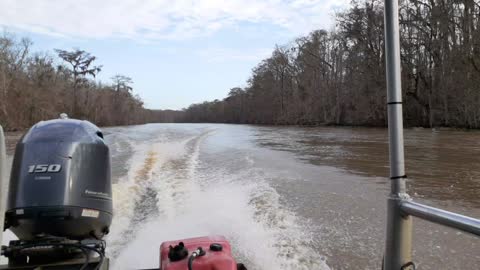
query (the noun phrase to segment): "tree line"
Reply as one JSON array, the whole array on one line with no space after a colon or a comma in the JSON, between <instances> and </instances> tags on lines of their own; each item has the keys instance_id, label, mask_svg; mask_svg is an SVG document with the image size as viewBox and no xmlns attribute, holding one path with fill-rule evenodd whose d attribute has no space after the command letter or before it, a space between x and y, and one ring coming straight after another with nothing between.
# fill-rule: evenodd
<instances>
[{"instance_id":1,"label":"tree line","mask_svg":"<svg viewBox=\"0 0 480 270\"><path fill-rule=\"evenodd\" d=\"M335 15L335 27L332 31L320 30L314 31L307 36L298 38L286 45L276 47L270 56L259 63L253 70L245 88L233 87L225 99L194 104L185 109L182 122L214 122L264 124L337 125L385 126L387 122L386 103L385 61L383 7L383 0L353 1L349 8ZM402 87L404 103L404 117L406 125L427 127L442 126L472 128L480 128L480 0L401 0L400 5L401 55L402 67Z\"/></svg>"},{"instance_id":2,"label":"tree line","mask_svg":"<svg viewBox=\"0 0 480 270\"><path fill-rule=\"evenodd\" d=\"M107 84L92 80L101 72L102 66L95 64L96 57L85 51L78 49L70 50L72 51L56 49L56 56L46 53L31 53L32 42L25 38L18 40L12 34L4 33L0 38L0 124L7 130L24 130L39 121L58 118L60 113L66 113L72 118L87 119L101 126L140 124L150 122L171 122L180 112L149 110L144 108L143 102L139 96L133 94L132 79L124 75L116 75L111 78L112 82Z\"/></svg>"},{"instance_id":3,"label":"tree line","mask_svg":"<svg viewBox=\"0 0 480 270\"><path fill-rule=\"evenodd\" d=\"M19 40L7 33L0 37L0 122L7 130L24 129L41 120L56 118L62 111L74 118L87 119L101 126L138 124L150 122L200 122L266 124L383 126L387 124L385 80L385 59L383 17L383 0L354 0L349 8L335 15L335 26L331 31L316 30L283 46L276 46L271 55L254 67L245 87L232 88L225 99L194 104L180 111L170 110L149 110L144 108L142 98L133 94L132 81L127 75L116 75L108 85L94 80L102 68L91 54L82 50L55 50L56 56L45 53L30 53L32 42L26 38ZM402 76L402 88L404 104L404 121L407 126L480 128L480 0L400 0L400 21Z\"/></svg>"}]
</instances>

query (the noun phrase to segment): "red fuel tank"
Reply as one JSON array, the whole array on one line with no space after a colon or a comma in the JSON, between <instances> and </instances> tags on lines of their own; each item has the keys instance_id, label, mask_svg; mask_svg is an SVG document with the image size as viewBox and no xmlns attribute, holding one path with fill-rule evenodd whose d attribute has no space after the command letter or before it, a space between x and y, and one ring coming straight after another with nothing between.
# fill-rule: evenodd
<instances>
[{"instance_id":1,"label":"red fuel tank","mask_svg":"<svg viewBox=\"0 0 480 270\"><path fill-rule=\"evenodd\" d=\"M237 270L237 264L231 253L231 247L228 241L222 236L210 236L206 237L203 237L163 242L160 248L160 270L188 270L188 262L190 257L195 250L200 247L205 251L204 255L196 257L193 261L192 266L192 270Z\"/></svg>"}]
</instances>

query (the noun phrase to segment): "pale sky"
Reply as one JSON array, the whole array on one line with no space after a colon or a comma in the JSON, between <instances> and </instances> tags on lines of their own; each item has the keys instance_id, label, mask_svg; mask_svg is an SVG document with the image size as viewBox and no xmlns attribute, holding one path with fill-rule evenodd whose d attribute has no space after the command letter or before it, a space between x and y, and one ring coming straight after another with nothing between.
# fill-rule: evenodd
<instances>
[{"instance_id":1,"label":"pale sky","mask_svg":"<svg viewBox=\"0 0 480 270\"><path fill-rule=\"evenodd\" d=\"M140 95L149 109L181 109L193 103L224 98L231 87L245 86L251 71L261 60L269 56L276 44L283 45L315 29L329 29L333 27L333 14L348 5L349 0L230 0L226 1L212 0L68 0L0 0L0 27L18 37L28 37L34 42L33 51L52 52L54 48L63 49L79 48L88 51L98 58L96 63L104 66L98 78L103 82L110 82L109 78L118 73L130 76L134 82L134 92Z\"/></svg>"}]
</instances>

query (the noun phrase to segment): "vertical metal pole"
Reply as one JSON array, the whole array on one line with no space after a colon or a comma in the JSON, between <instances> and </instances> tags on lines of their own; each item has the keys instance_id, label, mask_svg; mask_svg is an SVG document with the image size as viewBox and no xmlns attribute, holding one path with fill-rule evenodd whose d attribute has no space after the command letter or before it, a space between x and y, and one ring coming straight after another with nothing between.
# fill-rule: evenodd
<instances>
[{"instance_id":1,"label":"vertical metal pole","mask_svg":"<svg viewBox=\"0 0 480 270\"><path fill-rule=\"evenodd\" d=\"M1 227L0 234L0 245L1 245L3 237L3 228L5 212L6 202L6 191L5 189L7 181L6 176L7 176L6 171L7 168L6 163L6 150L5 139L2 126L0 126L0 229Z\"/></svg>"},{"instance_id":2,"label":"vertical metal pole","mask_svg":"<svg viewBox=\"0 0 480 270\"><path fill-rule=\"evenodd\" d=\"M384 270L400 270L402 266L411 261L411 247L412 221L410 216L402 216L400 208L400 200L409 198L406 194L404 156L403 124L402 109L401 74L399 29L398 12L398 0L385 0L385 38L386 60L387 89L388 119L390 162L391 192L389 195L387 209L387 221L384 266Z\"/></svg>"}]
</instances>

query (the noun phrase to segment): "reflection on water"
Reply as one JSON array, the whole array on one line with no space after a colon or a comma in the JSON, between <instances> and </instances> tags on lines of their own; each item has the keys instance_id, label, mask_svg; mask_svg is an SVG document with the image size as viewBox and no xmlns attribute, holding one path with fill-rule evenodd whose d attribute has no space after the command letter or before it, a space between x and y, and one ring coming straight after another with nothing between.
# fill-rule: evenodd
<instances>
[{"instance_id":1,"label":"reflection on water","mask_svg":"<svg viewBox=\"0 0 480 270\"><path fill-rule=\"evenodd\" d=\"M429 199L453 201L457 204L471 205L476 208L480 207L480 132L474 131L469 132L461 131L433 131L426 129L406 129L405 136L406 170L409 177L409 189L411 193ZM300 159L305 160L313 164L334 166L356 174L378 177L388 176L388 141L386 129L344 128L330 128L326 127L316 128L281 128L263 127L258 135L259 144L278 150L290 151L296 153Z\"/></svg>"},{"instance_id":2,"label":"reflection on water","mask_svg":"<svg viewBox=\"0 0 480 270\"><path fill-rule=\"evenodd\" d=\"M319 167L311 172L306 168L292 169L300 172L300 180L313 179L309 181L292 181L279 184L278 189L290 204L302 215L314 221L317 226L313 229L318 241L316 245L322 253L328 257L328 265L335 269L380 269L383 252L385 229L385 208L386 198L389 188L388 146L387 129L323 127L308 128L296 127L257 127L255 134L255 139L259 145L282 152L294 154L297 159ZM416 200L427 204L474 217L480 218L480 132L450 131L433 131L425 129L406 129L405 133L406 159L406 170L409 177L408 184L409 194ZM419 269L477 269L480 264L479 241L476 237L414 218L414 259ZM340 172L330 169L331 167L340 169Z\"/></svg>"}]
</instances>

